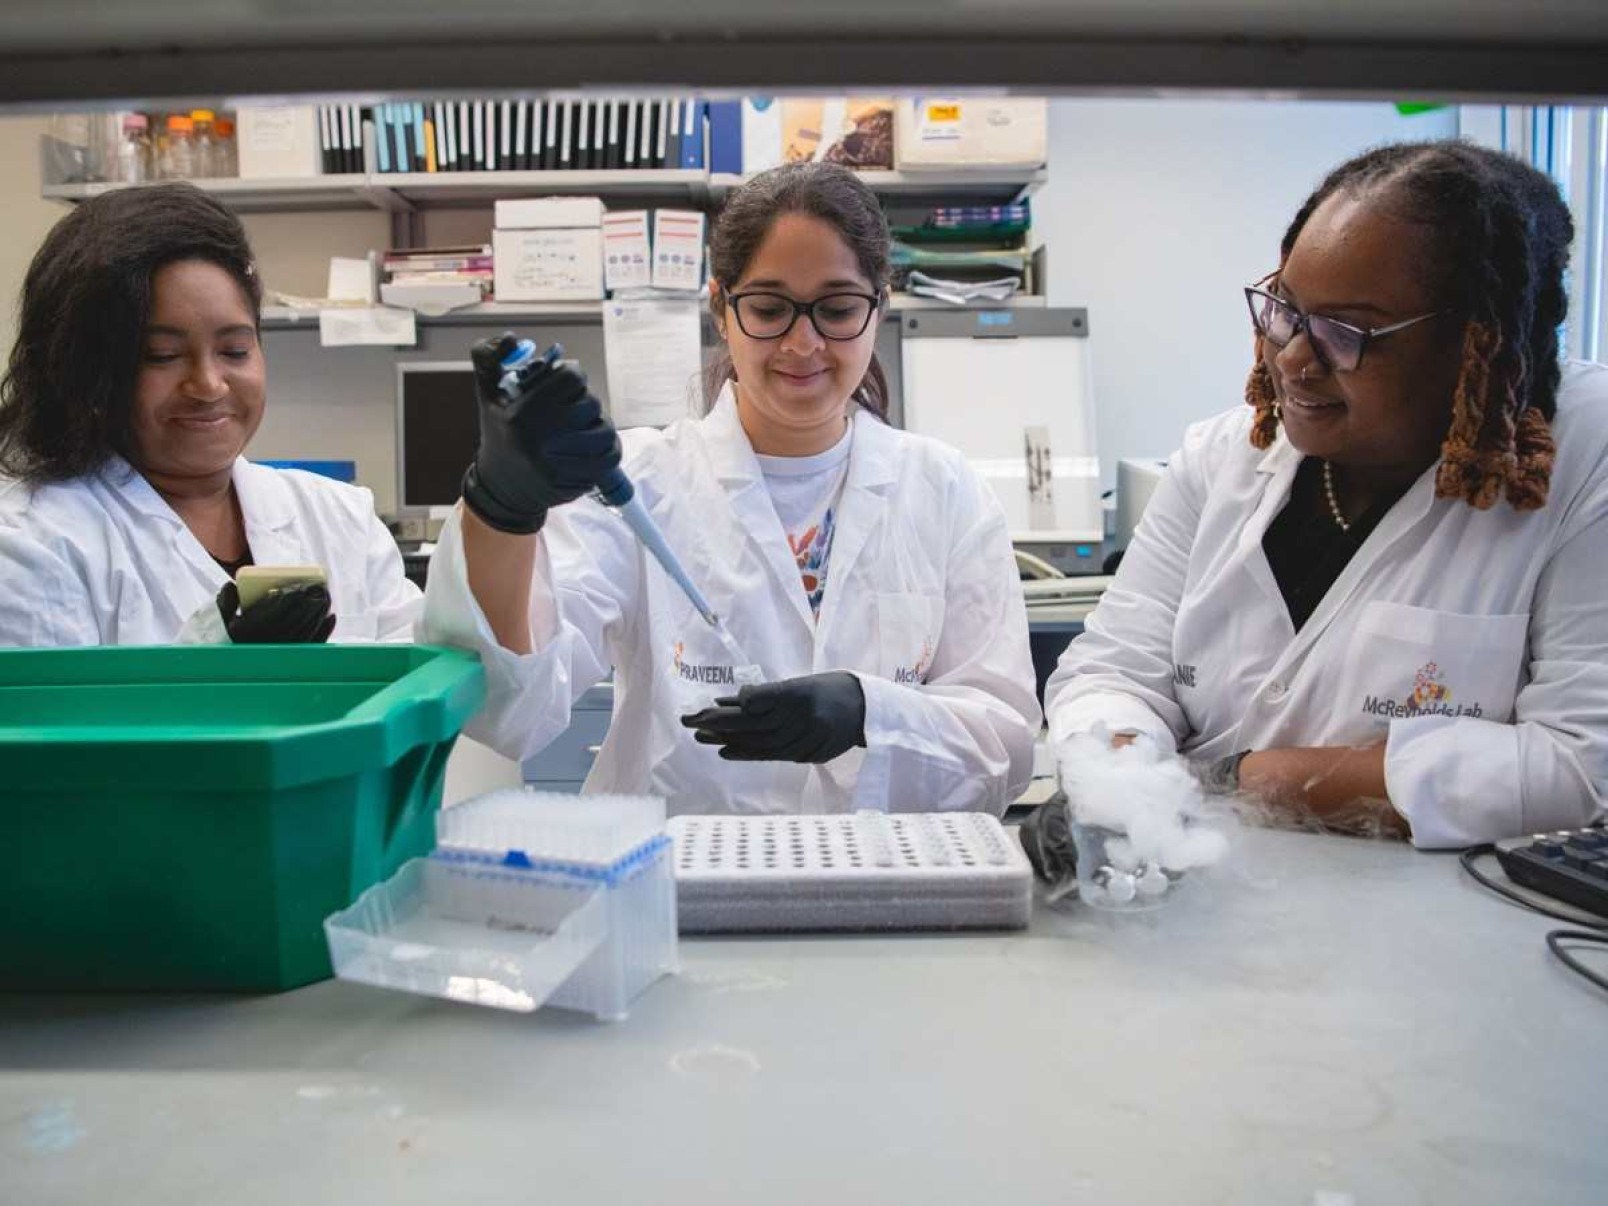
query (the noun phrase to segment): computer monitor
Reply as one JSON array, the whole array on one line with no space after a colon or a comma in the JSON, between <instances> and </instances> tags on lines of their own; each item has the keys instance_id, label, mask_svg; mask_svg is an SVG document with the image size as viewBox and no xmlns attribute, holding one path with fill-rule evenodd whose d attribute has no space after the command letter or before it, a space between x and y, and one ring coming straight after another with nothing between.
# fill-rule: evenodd
<instances>
[{"instance_id":1,"label":"computer monitor","mask_svg":"<svg viewBox=\"0 0 1608 1206\"><path fill-rule=\"evenodd\" d=\"M1159 459L1125 459L1119 460L1117 468L1115 542L1118 548L1126 548L1155 489L1165 475L1166 461Z\"/></svg>"},{"instance_id":2,"label":"computer monitor","mask_svg":"<svg viewBox=\"0 0 1608 1206\"><path fill-rule=\"evenodd\" d=\"M406 361L397 363L396 415L398 511L404 516L443 518L460 497L463 474L475 456L478 442L478 416L472 363L465 361Z\"/></svg>"}]
</instances>

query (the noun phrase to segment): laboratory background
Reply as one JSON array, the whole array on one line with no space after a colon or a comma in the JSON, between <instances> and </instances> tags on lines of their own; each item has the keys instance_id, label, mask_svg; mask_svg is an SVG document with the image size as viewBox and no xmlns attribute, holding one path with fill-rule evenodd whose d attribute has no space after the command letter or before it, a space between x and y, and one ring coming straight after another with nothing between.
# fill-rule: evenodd
<instances>
[{"instance_id":1,"label":"laboratory background","mask_svg":"<svg viewBox=\"0 0 1608 1206\"><path fill-rule=\"evenodd\" d=\"M1118 830L1051 834L1058 776L1048 730L1035 743L1031 784L999 817L968 813L665 817L662 801L580 795L611 726L612 683L581 684L565 731L529 758L511 759L459 733L482 698L476 659L450 650L329 648L266 656L210 696L190 669L163 689L180 726L316 671L323 694L298 708L274 759L147 740L110 694L74 704L81 681L41 660L0 684L0 795L35 811L9 823L5 933L28 972L0 977L0 1202L365 1201L984 1202L1601 1203L1608 1190L1600 1121L1608 1039L1602 957L1558 944L1604 928L1608 833L1535 837L1568 865L1577 896L1512 866L1370 837L1294 832L1204 813L1166 835L1168 855L1125 862ZM854 56L735 85L726 66L679 87L606 73L553 88L513 82L502 59L487 86L310 83L317 70L198 93L176 78L137 97L15 81L0 111L0 358L10 354L24 275L50 228L86 199L163 180L189 180L239 214L257 258L269 400L248 458L366 487L412 581L424 588L479 434L470 346L507 330L579 366L616 427L663 426L712 402L703 374L722 349L708 303L710 226L743 180L788 161L838 162L856 172L885 208L895 242L890 304L874 318L894 426L951 444L1002 505L1021 581L1037 696L1101 599L1188 428L1244 404L1254 343L1243 291L1279 267L1279 240L1301 203L1336 165L1381 144L1461 139L1514 155L1553 181L1575 218L1562 356L1608 358L1608 108L1577 81L1608 52L1584 41L1548 93L1544 47L1516 47L1519 86L1429 51L1415 89L1412 38L1349 67L1314 27L1323 87L1222 62L1133 86L1100 75L1098 28L1072 60L1098 87L957 77L919 88ZM193 899L236 904L171 940L155 922L118 952L71 949L99 924L73 896L61 835L94 847L113 808L163 810L166 783L192 774L228 784L252 819L147 832L128 847L106 900L167 917L137 862L170 845L193 868ZM19 732L71 739L73 723L123 731L114 772L60 771L77 815L48 822L52 747ZM347 786L279 786L285 766L335 767L347 753L332 734L383 680L397 714L370 724ZM297 903L294 886L329 876L338 900ZM151 683L125 658L124 701ZM359 835L309 839L330 816ZM398 694L403 677L436 693L427 703ZM1003 40L979 66L1013 61Z\"/></svg>"}]
</instances>

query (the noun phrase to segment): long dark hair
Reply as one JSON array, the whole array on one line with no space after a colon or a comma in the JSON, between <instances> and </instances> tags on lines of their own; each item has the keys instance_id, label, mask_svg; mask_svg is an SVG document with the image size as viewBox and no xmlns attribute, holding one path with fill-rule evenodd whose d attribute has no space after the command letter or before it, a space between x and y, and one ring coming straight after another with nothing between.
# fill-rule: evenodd
<instances>
[{"instance_id":1,"label":"long dark hair","mask_svg":"<svg viewBox=\"0 0 1608 1206\"><path fill-rule=\"evenodd\" d=\"M836 230L853 253L863 274L880 295L890 280L890 236L887 220L876 197L852 171L830 162L787 164L761 173L731 192L713 229L710 254L712 278L724 288L736 285L776 220L785 214L801 214L824 221ZM853 394L855 401L886 420L890 391L884 371L874 351L865 377ZM705 395L712 399L727 382L735 379L735 368L729 353L724 352L706 369ZM710 303L717 316L725 317L725 297L718 292Z\"/></svg>"},{"instance_id":2,"label":"long dark hair","mask_svg":"<svg viewBox=\"0 0 1608 1206\"><path fill-rule=\"evenodd\" d=\"M1429 250L1423 269L1431 295L1444 309L1462 318L1462 360L1436 484L1437 497L1462 499L1478 509L1488 509L1503 492L1515 510L1532 510L1545 505L1555 450L1550 428L1561 373L1558 332L1568 309L1564 278L1574 227L1567 207L1551 179L1514 157L1460 140L1389 145L1367 152L1336 168L1302 206L1281 241L1281 267L1314 211L1335 192L1376 193L1398 217L1424 227ZM1258 338L1256 360L1246 387L1246 399L1257 411L1251 442L1261 448L1271 445L1279 423L1273 385Z\"/></svg>"},{"instance_id":3,"label":"long dark hair","mask_svg":"<svg viewBox=\"0 0 1608 1206\"><path fill-rule=\"evenodd\" d=\"M32 260L22 288L17 335L0 389L0 472L34 484L70 479L100 469L113 453L126 454L130 446L130 411L151 307L153 278L167 264L199 259L219 266L236 281L260 322L261 286L243 226L223 204L189 184L174 183L112 191L84 202L55 225Z\"/></svg>"}]
</instances>

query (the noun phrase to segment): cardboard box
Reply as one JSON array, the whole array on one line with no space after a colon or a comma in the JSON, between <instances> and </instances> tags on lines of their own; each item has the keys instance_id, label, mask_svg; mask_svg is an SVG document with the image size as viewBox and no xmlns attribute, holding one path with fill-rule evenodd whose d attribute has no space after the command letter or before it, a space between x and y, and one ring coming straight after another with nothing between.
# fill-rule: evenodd
<instances>
[{"instance_id":1,"label":"cardboard box","mask_svg":"<svg viewBox=\"0 0 1608 1206\"><path fill-rule=\"evenodd\" d=\"M649 287L652 283L649 212L645 210L608 212L604 215L602 227L605 285L608 290L618 290Z\"/></svg>"},{"instance_id":2,"label":"cardboard box","mask_svg":"<svg viewBox=\"0 0 1608 1206\"><path fill-rule=\"evenodd\" d=\"M236 134L239 177L243 179L298 178L323 174L316 106L269 106L242 107L237 113Z\"/></svg>"},{"instance_id":3,"label":"cardboard box","mask_svg":"<svg viewBox=\"0 0 1608 1206\"><path fill-rule=\"evenodd\" d=\"M479 284L442 282L395 283L389 282L380 286L380 296L385 305L411 309L426 315L439 316L464 307L479 304L485 299Z\"/></svg>"},{"instance_id":4,"label":"cardboard box","mask_svg":"<svg viewBox=\"0 0 1608 1206\"><path fill-rule=\"evenodd\" d=\"M531 229L494 229L494 295L498 301L572 301L601 300L604 295L601 227Z\"/></svg>"},{"instance_id":5,"label":"cardboard box","mask_svg":"<svg viewBox=\"0 0 1608 1206\"><path fill-rule=\"evenodd\" d=\"M901 170L972 168L1037 168L1045 165L1047 152L1047 102L1041 98L955 98L921 97L899 101L896 107L896 166Z\"/></svg>"},{"instance_id":6,"label":"cardboard box","mask_svg":"<svg viewBox=\"0 0 1608 1206\"><path fill-rule=\"evenodd\" d=\"M742 165L744 173L753 173L777 166L782 162L782 102L776 98L756 97L742 100Z\"/></svg>"},{"instance_id":7,"label":"cardboard box","mask_svg":"<svg viewBox=\"0 0 1608 1206\"><path fill-rule=\"evenodd\" d=\"M494 210L494 226L498 229L536 229L601 227L605 214L603 202L599 197L580 196L576 197L546 197L496 200Z\"/></svg>"},{"instance_id":8,"label":"cardboard box","mask_svg":"<svg viewBox=\"0 0 1608 1206\"><path fill-rule=\"evenodd\" d=\"M891 170L894 164L894 102L889 98L790 98L783 102L781 138L784 162L830 162L861 170Z\"/></svg>"},{"instance_id":9,"label":"cardboard box","mask_svg":"<svg viewBox=\"0 0 1608 1206\"><path fill-rule=\"evenodd\" d=\"M701 212L662 209L654 211L652 286L661 289L695 291L702 287L705 235L705 217Z\"/></svg>"}]
</instances>

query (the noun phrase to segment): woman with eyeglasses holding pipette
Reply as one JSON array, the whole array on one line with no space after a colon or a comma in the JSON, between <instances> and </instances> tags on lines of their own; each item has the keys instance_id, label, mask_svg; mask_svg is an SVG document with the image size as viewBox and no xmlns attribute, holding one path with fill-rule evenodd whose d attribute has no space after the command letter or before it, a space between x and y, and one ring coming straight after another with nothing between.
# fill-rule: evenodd
<instances>
[{"instance_id":1,"label":"woman with eyeglasses holding pipette","mask_svg":"<svg viewBox=\"0 0 1608 1206\"><path fill-rule=\"evenodd\" d=\"M1003 510L955 450L886 424L887 387L873 350L886 299L891 239L876 197L845 168L802 163L764 173L734 191L712 233L710 305L727 353L712 368L715 402L706 416L617 435L578 373L505 337L475 347L481 411L481 446L465 480L463 504L446 526L429 574L423 637L479 650L488 672L489 703L467 732L512 757L530 758L568 726L573 700L612 671L616 696L611 726L586 783L587 791L654 793L674 812L812 812L962 809L1001 813L1030 781L1033 740L1040 726L1022 596ZM653 521L648 528L609 505L628 498Z\"/></svg>"},{"instance_id":2,"label":"woman with eyeglasses holding pipette","mask_svg":"<svg viewBox=\"0 0 1608 1206\"><path fill-rule=\"evenodd\" d=\"M1608 369L1559 360L1572 220L1552 181L1515 159L1465 142L1384 146L1336 168L1302 207L1282 240L1276 270L1246 289L1256 350L1243 408L1191 428L1150 503L1117 576L1045 691L1053 739L1064 750L1092 731L1152 742L1195 760L1219 788L1244 792L1280 815L1336 828L1402 834L1421 847L1452 847L1585 823L1602 814L1608 785Z\"/></svg>"}]
</instances>

